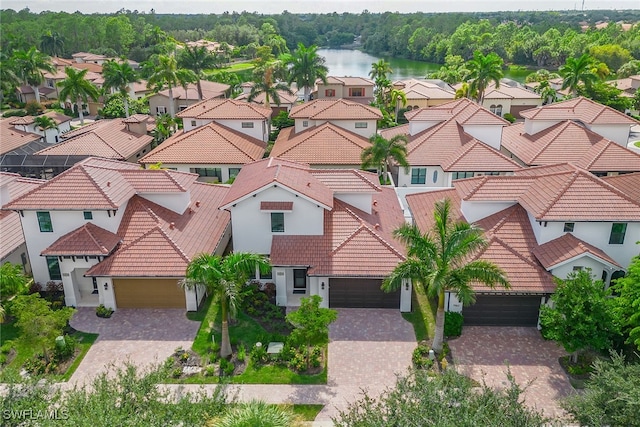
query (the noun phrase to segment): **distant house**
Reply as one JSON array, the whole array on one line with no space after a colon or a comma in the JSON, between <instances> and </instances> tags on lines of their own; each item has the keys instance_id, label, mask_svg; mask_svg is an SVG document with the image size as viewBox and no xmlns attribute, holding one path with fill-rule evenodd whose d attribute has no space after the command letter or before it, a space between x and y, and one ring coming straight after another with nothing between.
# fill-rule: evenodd
<instances>
[{"instance_id":1,"label":"distant house","mask_svg":"<svg viewBox=\"0 0 640 427\"><path fill-rule=\"evenodd\" d=\"M508 113L512 115L517 119L522 119L520 112L543 105L542 100L539 94L536 93L517 82L509 79L501 79L499 88L492 83L486 88L483 99L482 105L493 113L501 117Z\"/></svg>"},{"instance_id":2,"label":"distant house","mask_svg":"<svg viewBox=\"0 0 640 427\"><path fill-rule=\"evenodd\" d=\"M410 111L410 110L439 105L451 101L455 99L455 89L447 83L441 80L433 79L409 79L405 80L393 81L393 88L404 92L407 101L405 108ZM399 108L403 108L401 104Z\"/></svg>"},{"instance_id":3,"label":"distant house","mask_svg":"<svg viewBox=\"0 0 640 427\"><path fill-rule=\"evenodd\" d=\"M280 103L276 103L273 99L269 99L269 107L273 110L272 117L278 115L280 111L290 112L291 110L296 104L298 100L297 95L288 93L285 91L280 90L278 92ZM236 97L235 99L241 101L248 101L248 100L253 83L249 82L246 82L241 85L243 93ZM264 106L266 105L266 97L264 93L260 93L252 102Z\"/></svg>"},{"instance_id":4,"label":"distant house","mask_svg":"<svg viewBox=\"0 0 640 427\"><path fill-rule=\"evenodd\" d=\"M188 107L199 102L197 86L192 83L185 88L181 86L172 88L173 95L174 111L176 113L184 110ZM149 96L149 102L150 114L157 116L163 114L169 114L170 110L169 105L169 90L165 89L155 94ZM201 85L204 99L223 99L229 97L230 86L225 84L201 80Z\"/></svg>"},{"instance_id":5,"label":"distant house","mask_svg":"<svg viewBox=\"0 0 640 427\"><path fill-rule=\"evenodd\" d=\"M328 76L326 85L321 79L316 80L316 90L312 99L326 99L330 100L341 99L345 99L363 104L368 104L374 100L374 82L370 79L359 77L344 77Z\"/></svg>"},{"instance_id":6,"label":"distant house","mask_svg":"<svg viewBox=\"0 0 640 427\"><path fill-rule=\"evenodd\" d=\"M22 124L30 119L14 117L4 119L0 119L0 155L13 154L31 154L47 146L44 135L20 129L26 127ZM16 122L17 126L12 123Z\"/></svg>"},{"instance_id":7,"label":"distant house","mask_svg":"<svg viewBox=\"0 0 640 427\"><path fill-rule=\"evenodd\" d=\"M289 117L295 121L295 134L327 122L364 137L369 138L375 134L377 129L377 121L382 119L382 114L378 108L373 107L345 99L317 99L303 104L297 105L290 112Z\"/></svg>"},{"instance_id":8,"label":"distant house","mask_svg":"<svg viewBox=\"0 0 640 427\"><path fill-rule=\"evenodd\" d=\"M28 116L13 118L9 120L9 123L14 126L14 128L22 131L42 135L46 143L51 144L58 143L63 134L70 131L70 123L72 118L56 111L50 111L42 115L53 119L57 126L57 128L42 130L36 123L33 116Z\"/></svg>"},{"instance_id":9,"label":"distant house","mask_svg":"<svg viewBox=\"0 0 640 427\"><path fill-rule=\"evenodd\" d=\"M411 311L411 283L407 280L397 292L385 293L380 289L382 281L405 256L404 246L396 240L391 232L405 221L397 197L392 188L379 186L377 175L359 170L312 169L307 165L270 157L247 165L241 171L221 204L221 208L231 212L234 250L269 255L273 271L255 277L264 282L273 282L276 287L276 303L281 306L298 306L302 297L319 294L325 307L364 307L395 308L404 311Z\"/></svg>"},{"instance_id":10,"label":"distant house","mask_svg":"<svg viewBox=\"0 0 640 427\"><path fill-rule=\"evenodd\" d=\"M6 204L3 209L19 211L35 282L45 283L49 281L62 282L66 305L79 307L103 305L114 308L181 308L194 311L205 296L204 288L182 289L179 284L191 259L199 253L222 254L228 243L230 234L230 218L228 212L218 209L230 188L196 182L198 175L166 170L144 170L132 163L90 158Z\"/></svg>"}]
</instances>

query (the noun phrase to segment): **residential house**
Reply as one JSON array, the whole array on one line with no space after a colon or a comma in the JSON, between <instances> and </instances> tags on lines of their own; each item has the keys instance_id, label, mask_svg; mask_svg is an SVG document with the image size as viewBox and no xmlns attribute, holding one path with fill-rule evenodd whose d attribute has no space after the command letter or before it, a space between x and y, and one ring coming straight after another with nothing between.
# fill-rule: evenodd
<instances>
[{"instance_id":1,"label":"residential house","mask_svg":"<svg viewBox=\"0 0 640 427\"><path fill-rule=\"evenodd\" d=\"M99 120L64 134L60 143L46 148L34 154L42 156L65 156L72 155L95 156L107 159L137 162L142 156L150 151L153 137L148 134L149 128L154 126L155 122L150 115L136 114L125 119L120 118Z\"/></svg>"},{"instance_id":2,"label":"residential house","mask_svg":"<svg viewBox=\"0 0 640 427\"><path fill-rule=\"evenodd\" d=\"M109 58L103 55L83 52L78 52L71 55L75 63L80 64L89 64L102 65L111 58Z\"/></svg>"},{"instance_id":3,"label":"residential house","mask_svg":"<svg viewBox=\"0 0 640 427\"><path fill-rule=\"evenodd\" d=\"M640 155L590 130L578 121L569 120L559 122L532 135L525 133L525 123L517 123L504 128L501 151L524 166L537 166L554 164L560 162L570 162L589 171L598 176L613 175L640 171Z\"/></svg>"},{"instance_id":4,"label":"residential house","mask_svg":"<svg viewBox=\"0 0 640 427\"><path fill-rule=\"evenodd\" d=\"M19 129L25 127L21 124L24 118L14 117L3 119L0 120L0 155L15 154L31 154L47 146L43 135L33 132ZM15 122L19 124L17 126L13 124Z\"/></svg>"},{"instance_id":5,"label":"residential house","mask_svg":"<svg viewBox=\"0 0 640 427\"><path fill-rule=\"evenodd\" d=\"M383 293L380 288L382 281L405 256L405 247L394 238L393 231L405 221L396 195L392 188L379 186L376 174L357 170L312 169L307 165L270 157L247 165L241 171L221 204L221 208L230 211L233 231L233 248L237 251L248 251L270 256L272 272L259 278L263 281L276 283L276 303L281 306L298 306L302 297L317 295L322 296L322 305L326 307L376 307L399 308L403 311L411 311L411 282L406 280L397 292Z\"/></svg>"},{"instance_id":6,"label":"residential house","mask_svg":"<svg viewBox=\"0 0 640 427\"><path fill-rule=\"evenodd\" d=\"M640 173L630 173L628 174L602 177L603 180L609 184L615 187L632 198L635 202L640 202Z\"/></svg>"},{"instance_id":7,"label":"residential house","mask_svg":"<svg viewBox=\"0 0 640 427\"><path fill-rule=\"evenodd\" d=\"M225 186L216 186L197 182L197 175L169 170L144 170L131 163L95 158L89 158L27 193L6 204L4 208L19 212L35 281L43 283L54 281L63 283L66 306L96 306L100 304L113 308L168 307L195 310L204 297L204 288L182 289L179 284L191 259L199 253L222 254L229 240L230 213L218 208L230 189Z\"/></svg>"},{"instance_id":8,"label":"residential house","mask_svg":"<svg viewBox=\"0 0 640 427\"><path fill-rule=\"evenodd\" d=\"M406 104L405 109L410 110L439 105L449 102L455 99L455 89L447 83L438 79L409 79L405 80L393 81L393 88L401 91L405 94L406 100ZM399 108L403 108L400 103Z\"/></svg>"},{"instance_id":9,"label":"residential house","mask_svg":"<svg viewBox=\"0 0 640 427\"><path fill-rule=\"evenodd\" d=\"M317 99L295 106L290 112L289 117L295 121L295 134L298 134L305 130L321 124L327 122L359 135L367 139L376 134L378 120L382 119L382 115L379 109L371 106L365 105L345 99Z\"/></svg>"},{"instance_id":10,"label":"residential house","mask_svg":"<svg viewBox=\"0 0 640 427\"><path fill-rule=\"evenodd\" d=\"M269 121L271 114L271 109L251 103L229 99L206 99L178 113L177 116L183 119L183 127L185 133L211 122L215 122L228 128L262 141L266 143L269 139L270 128Z\"/></svg>"},{"instance_id":11,"label":"residential house","mask_svg":"<svg viewBox=\"0 0 640 427\"><path fill-rule=\"evenodd\" d=\"M484 176L455 181L454 188L406 196L413 220L423 232L431 228L433 221L433 210L435 202L447 198L452 201L452 218L477 224L484 230L489 245L474 258L494 262L505 271L511 285L510 289L491 289L478 284L473 286L477 294L476 304L463 308L454 293L447 293L446 308L450 311L463 311L465 324L537 326L540 306L548 301L555 288L553 277L564 279L572 271L589 268L596 279L602 279L606 286L623 275L633 256L638 254L636 242L640 232L640 201L587 171L569 163L554 165L528 168L516 171L514 176Z\"/></svg>"},{"instance_id":12,"label":"residential house","mask_svg":"<svg viewBox=\"0 0 640 427\"><path fill-rule=\"evenodd\" d=\"M528 89L518 82L508 79L501 79L499 88L493 83L489 84L484 93L482 105L493 113L501 117L508 113L518 119L522 119L520 112L531 109L542 105L543 100L541 99L540 95Z\"/></svg>"},{"instance_id":13,"label":"residential house","mask_svg":"<svg viewBox=\"0 0 640 427\"><path fill-rule=\"evenodd\" d=\"M361 77L342 77L328 76L326 84L320 79L316 80L316 90L313 95L313 99L327 99L331 100L340 99L345 99L367 105L374 100L374 84L373 80Z\"/></svg>"},{"instance_id":14,"label":"residential house","mask_svg":"<svg viewBox=\"0 0 640 427\"><path fill-rule=\"evenodd\" d=\"M468 99L464 98L436 106L409 111L405 115L409 121L408 124L384 130L379 133L388 140L398 134L405 134L409 141L407 145L407 160L410 166L408 170L398 167L391 168L394 180L398 187L450 187L455 180L480 175L500 175L511 174L521 166L500 152L502 131L508 122Z\"/></svg>"},{"instance_id":15,"label":"residential house","mask_svg":"<svg viewBox=\"0 0 640 427\"><path fill-rule=\"evenodd\" d=\"M16 129L24 132L37 134L42 136L47 144L54 144L59 142L63 134L70 131L72 118L56 111L50 111L42 115L52 119L56 123L57 128L42 130L35 121L35 116L29 116L10 118L9 123Z\"/></svg>"},{"instance_id":16,"label":"residential house","mask_svg":"<svg viewBox=\"0 0 640 427\"><path fill-rule=\"evenodd\" d=\"M235 46L224 43L221 43L213 41L201 39L200 40L188 42L188 40L185 44L190 47L204 47L211 53L217 54L229 52L233 50ZM181 47L179 44L178 46L180 49Z\"/></svg>"},{"instance_id":17,"label":"residential house","mask_svg":"<svg viewBox=\"0 0 640 427\"><path fill-rule=\"evenodd\" d=\"M0 210L0 265L8 262L22 266L23 270L26 274L31 274L31 268L28 255L19 215L16 211ZM0 207L22 195L41 185L44 181L35 179L25 178L17 174L4 172L0 172Z\"/></svg>"},{"instance_id":18,"label":"residential house","mask_svg":"<svg viewBox=\"0 0 640 427\"><path fill-rule=\"evenodd\" d=\"M188 107L199 102L197 87L195 83L191 83L184 87L181 86L172 88L173 96L173 111L176 113L184 110ZM169 90L166 89L149 96L149 106L150 112L154 117L163 114L168 114L171 110L169 107ZM202 80L200 82L203 94L203 99L223 99L229 97L230 85Z\"/></svg>"},{"instance_id":19,"label":"residential house","mask_svg":"<svg viewBox=\"0 0 640 427\"><path fill-rule=\"evenodd\" d=\"M272 118L278 115L282 111L290 112L293 107L297 104L298 99L296 93L289 93L283 90L279 90L277 91L280 103L276 103L274 99L270 99L268 105L267 105L265 92L259 94L251 102L261 105L270 107L272 110ZM244 82L241 86L243 93L234 98L240 101L248 101L251 89L253 86L253 82Z\"/></svg>"},{"instance_id":20,"label":"residential house","mask_svg":"<svg viewBox=\"0 0 640 427\"><path fill-rule=\"evenodd\" d=\"M16 88L16 96L18 101L22 103L26 103L36 101L36 96L34 91L32 87L28 85L21 85ZM45 86L39 87L40 101L41 102L53 99L57 99L57 94L55 89L52 89Z\"/></svg>"}]
</instances>

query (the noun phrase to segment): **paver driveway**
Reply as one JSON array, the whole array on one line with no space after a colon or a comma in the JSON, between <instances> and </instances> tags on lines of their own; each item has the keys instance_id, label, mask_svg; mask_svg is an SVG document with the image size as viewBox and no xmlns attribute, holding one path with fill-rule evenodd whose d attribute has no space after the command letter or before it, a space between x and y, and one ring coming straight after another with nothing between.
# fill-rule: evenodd
<instances>
[{"instance_id":1,"label":"paver driveway","mask_svg":"<svg viewBox=\"0 0 640 427\"><path fill-rule=\"evenodd\" d=\"M94 308L78 308L70 323L75 329L85 332L98 333L99 337L91 348L70 380L70 384L85 384L112 364L118 366L128 361L143 369L154 364L162 363L177 347L190 348L201 323L188 320L183 309L118 309L110 319L97 318Z\"/></svg>"},{"instance_id":2,"label":"paver driveway","mask_svg":"<svg viewBox=\"0 0 640 427\"><path fill-rule=\"evenodd\" d=\"M560 417L566 415L559 405L558 400L572 393L573 389L558 362L558 358L567 353L553 342L544 340L537 329L532 327L501 327L465 326L462 336L449 342L458 371L479 381L484 380L490 387L503 388L509 384L506 377L507 363L517 383L523 386L532 381L525 392L524 397L526 403L544 412L545 416Z\"/></svg>"}]
</instances>

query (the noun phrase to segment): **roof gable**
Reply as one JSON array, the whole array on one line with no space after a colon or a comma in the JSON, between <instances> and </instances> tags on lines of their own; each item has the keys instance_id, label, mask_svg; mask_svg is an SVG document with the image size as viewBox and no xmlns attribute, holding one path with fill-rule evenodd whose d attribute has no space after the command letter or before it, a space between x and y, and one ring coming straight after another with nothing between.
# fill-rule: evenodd
<instances>
[{"instance_id":1,"label":"roof gable","mask_svg":"<svg viewBox=\"0 0 640 427\"><path fill-rule=\"evenodd\" d=\"M289 113L289 117L293 119L332 120L378 120L383 117L379 109L344 99L337 99L333 100L325 99L317 99L306 103L294 106Z\"/></svg>"},{"instance_id":2,"label":"roof gable","mask_svg":"<svg viewBox=\"0 0 640 427\"><path fill-rule=\"evenodd\" d=\"M585 123L594 124L623 124L634 125L639 123L636 120L610 107L595 102L587 98L581 96L579 97L542 106L532 109L520 112L521 117L531 120L579 120Z\"/></svg>"},{"instance_id":3,"label":"roof gable","mask_svg":"<svg viewBox=\"0 0 640 427\"><path fill-rule=\"evenodd\" d=\"M190 106L181 112L177 113L177 117L192 119L215 120L266 120L270 118L272 113L271 109L252 103L230 99L213 99L206 99Z\"/></svg>"},{"instance_id":4,"label":"roof gable","mask_svg":"<svg viewBox=\"0 0 640 427\"><path fill-rule=\"evenodd\" d=\"M105 256L113 252L121 240L117 235L92 223L87 223L82 226L60 237L46 249L42 251L41 255L45 255L60 256L65 255L88 256Z\"/></svg>"},{"instance_id":5,"label":"roof gable","mask_svg":"<svg viewBox=\"0 0 640 427\"><path fill-rule=\"evenodd\" d=\"M586 255L593 257L613 267L620 268L622 267L603 251L592 245L576 237L570 233L566 233L562 236L534 248L532 252L542 265L548 270L555 268L573 259Z\"/></svg>"}]
</instances>

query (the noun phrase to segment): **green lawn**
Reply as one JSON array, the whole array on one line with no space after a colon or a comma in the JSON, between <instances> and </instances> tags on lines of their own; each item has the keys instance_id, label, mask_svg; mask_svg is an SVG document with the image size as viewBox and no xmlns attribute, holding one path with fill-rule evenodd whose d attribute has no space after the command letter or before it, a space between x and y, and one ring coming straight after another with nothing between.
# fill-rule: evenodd
<instances>
[{"instance_id":1,"label":"green lawn","mask_svg":"<svg viewBox=\"0 0 640 427\"><path fill-rule=\"evenodd\" d=\"M640 141L638 141L634 143L635 146L640 148Z\"/></svg>"},{"instance_id":2,"label":"green lawn","mask_svg":"<svg viewBox=\"0 0 640 427\"><path fill-rule=\"evenodd\" d=\"M292 409L294 413L300 416L305 421L314 421L319 412L323 409L324 405L318 404L299 404L295 405L294 404Z\"/></svg>"},{"instance_id":3,"label":"green lawn","mask_svg":"<svg viewBox=\"0 0 640 427\"><path fill-rule=\"evenodd\" d=\"M428 299L422 286L413 285L412 302L412 312L408 313L403 313L403 318L412 323L417 341L429 340L433 338L435 333L435 320L437 308L437 302L433 300Z\"/></svg>"}]
</instances>

